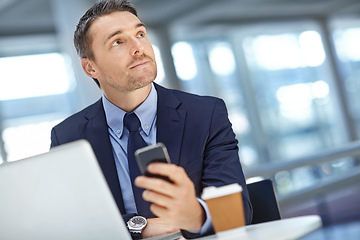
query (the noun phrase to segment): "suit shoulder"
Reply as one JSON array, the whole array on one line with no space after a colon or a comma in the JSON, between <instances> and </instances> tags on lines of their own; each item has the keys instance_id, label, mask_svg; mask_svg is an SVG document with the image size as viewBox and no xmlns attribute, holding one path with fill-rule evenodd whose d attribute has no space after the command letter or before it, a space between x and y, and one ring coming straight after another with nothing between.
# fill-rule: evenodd
<instances>
[{"instance_id":1,"label":"suit shoulder","mask_svg":"<svg viewBox=\"0 0 360 240\"><path fill-rule=\"evenodd\" d=\"M175 95L177 96L182 103L183 107L187 109L191 109L195 110L199 113L203 114L206 112L210 113L214 111L214 109L220 107L220 109L227 109L226 106L225 102L220 98L212 96L204 96L191 93L184 92L182 91L174 90Z\"/></svg>"},{"instance_id":2,"label":"suit shoulder","mask_svg":"<svg viewBox=\"0 0 360 240\"><path fill-rule=\"evenodd\" d=\"M71 128L78 124L88 120L87 119L87 118L92 117L94 110L99 108L102 104L101 105L101 100L98 101L77 112L71 115L55 126L55 128Z\"/></svg>"},{"instance_id":3,"label":"suit shoulder","mask_svg":"<svg viewBox=\"0 0 360 240\"><path fill-rule=\"evenodd\" d=\"M193 104L191 103L206 104L204 105L209 104L211 105L216 104L222 104L224 103L223 99L213 96L200 95L192 93L186 92L179 90L171 89L168 91L172 91L175 96L184 103L185 102L186 103Z\"/></svg>"}]
</instances>

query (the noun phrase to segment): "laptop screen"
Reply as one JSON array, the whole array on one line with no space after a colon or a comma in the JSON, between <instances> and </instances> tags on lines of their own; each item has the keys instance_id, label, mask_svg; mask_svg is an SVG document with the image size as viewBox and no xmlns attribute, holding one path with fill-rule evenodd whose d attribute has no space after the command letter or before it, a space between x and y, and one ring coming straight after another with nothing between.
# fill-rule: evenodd
<instances>
[{"instance_id":1,"label":"laptop screen","mask_svg":"<svg viewBox=\"0 0 360 240\"><path fill-rule=\"evenodd\" d=\"M74 142L55 147L50 152L14 162L0 165L0 239L35 239L39 240L58 239L74 239L78 240L85 239L118 239L131 240L131 238L102 173L90 144L84 140L79 140Z\"/></svg>"}]
</instances>

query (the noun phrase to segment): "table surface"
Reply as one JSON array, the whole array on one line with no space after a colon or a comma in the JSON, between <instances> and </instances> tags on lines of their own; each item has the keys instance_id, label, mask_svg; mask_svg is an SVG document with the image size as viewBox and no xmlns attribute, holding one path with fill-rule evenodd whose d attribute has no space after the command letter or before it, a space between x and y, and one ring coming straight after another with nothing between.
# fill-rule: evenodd
<instances>
[{"instance_id":1,"label":"table surface","mask_svg":"<svg viewBox=\"0 0 360 240\"><path fill-rule=\"evenodd\" d=\"M215 235L199 238L199 240L210 240L214 239L229 240L237 239L246 240L288 240L292 240L299 239L312 232L322 227L322 222L320 217L316 215L310 215L308 216L304 216L289 218L268 222L250 225L218 233Z\"/></svg>"},{"instance_id":2,"label":"table surface","mask_svg":"<svg viewBox=\"0 0 360 240\"><path fill-rule=\"evenodd\" d=\"M334 225L322 228L300 239L303 240L337 240L341 239L352 240L356 240L360 239L360 221L355 221L357 222L351 222Z\"/></svg>"}]
</instances>

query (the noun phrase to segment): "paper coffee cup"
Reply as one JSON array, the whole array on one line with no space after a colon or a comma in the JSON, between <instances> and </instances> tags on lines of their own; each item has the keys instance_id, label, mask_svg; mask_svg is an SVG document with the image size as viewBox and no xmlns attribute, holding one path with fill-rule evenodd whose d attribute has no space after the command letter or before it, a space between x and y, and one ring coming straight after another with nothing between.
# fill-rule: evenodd
<instances>
[{"instance_id":1,"label":"paper coffee cup","mask_svg":"<svg viewBox=\"0 0 360 240\"><path fill-rule=\"evenodd\" d=\"M236 228L241 227L245 225L245 221L243 203L241 193L242 193L242 189L241 185L236 183L220 187L208 187L204 189L202 195L202 199L207 203L210 213L212 220L213 225L215 232L219 232Z\"/></svg>"}]
</instances>

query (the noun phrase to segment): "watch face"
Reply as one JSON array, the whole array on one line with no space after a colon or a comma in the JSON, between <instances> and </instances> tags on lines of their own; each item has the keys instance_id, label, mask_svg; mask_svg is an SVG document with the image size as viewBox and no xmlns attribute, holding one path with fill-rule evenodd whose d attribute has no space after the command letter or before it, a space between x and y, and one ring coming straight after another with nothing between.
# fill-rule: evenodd
<instances>
[{"instance_id":1,"label":"watch face","mask_svg":"<svg viewBox=\"0 0 360 240\"><path fill-rule=\"evenodd\" d=\"M134 217L132 218L131 218L129 222L129 226L132 228L139 229L143 228L146 224L147 222L145 218L141 217Z\"/></svg>"}]
</instances>

